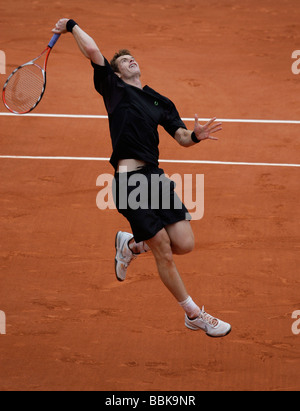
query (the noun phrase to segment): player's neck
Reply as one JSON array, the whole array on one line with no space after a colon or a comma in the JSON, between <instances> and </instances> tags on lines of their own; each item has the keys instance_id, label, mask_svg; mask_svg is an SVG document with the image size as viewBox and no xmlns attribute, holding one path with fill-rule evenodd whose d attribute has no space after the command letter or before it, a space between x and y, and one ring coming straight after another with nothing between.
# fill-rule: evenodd
<instances>
[{"instance_id":1,"label":"player's neck","mask_svg":"<svg viewBox=\"0 0 300 411\"><path fill-rule=\"evenodd\" d=\"M132 86L142 89L142 84L140 80L140 76L133 76L135 77L123 79L124 82Z\"/></svg>"}]
</instances>

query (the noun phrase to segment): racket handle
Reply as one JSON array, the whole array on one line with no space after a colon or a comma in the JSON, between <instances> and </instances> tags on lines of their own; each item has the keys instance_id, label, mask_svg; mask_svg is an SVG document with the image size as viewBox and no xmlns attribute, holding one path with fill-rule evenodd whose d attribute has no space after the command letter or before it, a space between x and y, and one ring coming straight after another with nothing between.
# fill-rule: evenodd
<instances>
[{"instance_id":1,"label":"racket handle","mask_svg":"<svg viewBox=\"0 0 300 411\"><path fill-rule=\"evenodd\" d=\"M48 47L53 48L56 43L58 40L60 36L60 34L54 34L50 41L48 45Z\"/></svg>"}]
</instances>

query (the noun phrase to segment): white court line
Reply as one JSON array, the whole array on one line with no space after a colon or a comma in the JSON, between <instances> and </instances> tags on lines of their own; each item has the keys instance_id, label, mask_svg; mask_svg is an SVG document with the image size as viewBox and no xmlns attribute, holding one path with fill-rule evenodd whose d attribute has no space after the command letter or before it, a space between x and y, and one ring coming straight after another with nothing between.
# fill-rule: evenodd
<instances>
[{"instance_id":1,"label":"white court line","mask_svg":"<svg viewBox=\"0 0 300 411\"><path fill-rule=\"evenodd\" d=\"M197 160L160 160L161 163L194 164L230 165L249 166L285 167L300 167L300 164L268 163L242 162L207 161ZM104 115L88 115L66 114L41 114L33 113L25 115L17 115L10 113L6 113L0 112L0 116L11 117L20 117L24 118L28 117L45 118L93 119L108 119L108 116ZM49 156L11 156L0 156L0 159L21 159L44 160L62 160L85 161L109 161L109 158L81 157L67 157L57 156L53 157ZM218 119L218 121L233 123L243 123L266 124L300 124L300 121L292 120L271 120L239 119ZM194 118L182 118L183 121L194 121ZM200 121L209 121L209 118L199 118Z\"/></svg>"},{"instance_id":2,"label":"white court line","mask_svg":"<svg viewBox=\"0 0 300 411\"><path fill-rule=\"evenodd\" d=\"M300 168L300 164L278 163L266 163L244 162L237 162L215 161L193 160L169 160L163 159L158 161L161 163L165 163L188 164L198 164L221 165L246 166L254 166L277 167L293 167ZM91 161L108 162L110 158L86 157L76 157L54 156L22 156L4 155L0 155L0 159L12 159L35 160L54 160L77 161Z\"/></svg>"},{"instance_id":3,"label":"white court line","mask_svg":"<svg viewBox=\"0 0 300 411\"><path fill-rule=\"evenodd\" d=\"M88 115L66 114L38 114L34 113L23 115L18 115L4 112L0 112L0 116L7 117L19 117L24 118L28 117L45 118L57 118L80 119L108 119L108 115ZM218 118L218 121L225 123L241 123L264 124L281 124L292 125L290 124L300 125L300 121L296 120L279 120L257 119L224 119ZM182 118L183 121L190 122L195 121L195 118ZM210 120L210 118L199 118L199 121L205 121L205 122Z\"/></svg>"}]
</instances>

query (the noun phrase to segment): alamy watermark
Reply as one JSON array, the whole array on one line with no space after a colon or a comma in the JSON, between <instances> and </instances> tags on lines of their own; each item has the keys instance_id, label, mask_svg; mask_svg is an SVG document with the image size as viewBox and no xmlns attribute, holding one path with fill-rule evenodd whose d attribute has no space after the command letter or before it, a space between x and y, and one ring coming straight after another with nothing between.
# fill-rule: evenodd
<instances>
[{"instance_id":1,"label":"alamy watermark","mask_svg":"<svg viewBox=\"0 0 300 411\"><path fill-rule=\"evenodd\" d=\"M292 333L295 335L300 335L300 310L295 310L292 315L292 319L293 319L297 320L293 322L292 327Z\"/></svg>"},{"instance_id":2,"label":"alamy watermark","mask_svg":"<svg viewBox=\"0 0 300 411\"><path fill-rule=\"evenodd\" d=\"M190 174L179 175L181 174L174 174L170 176L164 174L160 175L156 174L151 174L150 180L145 174L137 172L132 174L127 174L125 166L120 172L118 178L118 185L115 182L114 176L110 174L102 174L97 178L96 187L102 187L97 196L96 201L97 207L101 210L109 209L116 210L116 197L118 200L119 209L123 210L129 208L133 210L150 208L153 209L180 209L182 206L181 202L183 202L189 211L190 216L194 220L201 220L204 215L204 174L198 174L194 175ZM170 195L175 187L176 196Z\"/></svg>"},{"instance_id":3,"label":"alamy watermark","mask_svg":"<svg viewBox=\"0 0 300 411\"><path fill-rule=\"evenodd\" d=\"M297 60L293 62L291 69L293 74L298 75L300 74L300 50L294 50L292 54L292 59L293 59Z\"/></svg>"},{"instance_id":4,"label":"alamy watermark","mask_svg":"<svg viewBox=\"0 0 300 411\"><path fill-rule=\"evenodd\" d=\"M0 311L0 335L5 335L6 333L6 316L4 312L2 311Z\"/></svg>"},{"instance_id":5,"label":"alamy watermark","mask_svg":"<svg viewBox=\"0 0 300 411\"><path fill-rule=\"evenodd\" d=\"M0 74L6 74L6 56L4 51L0 50Z\"/></svg>"}]
</instances>

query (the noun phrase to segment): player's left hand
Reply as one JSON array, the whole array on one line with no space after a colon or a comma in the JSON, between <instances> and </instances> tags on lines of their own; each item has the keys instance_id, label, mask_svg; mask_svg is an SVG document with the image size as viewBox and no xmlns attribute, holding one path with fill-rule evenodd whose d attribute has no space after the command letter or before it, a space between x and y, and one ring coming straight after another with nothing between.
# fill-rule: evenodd
<instances>
[{"instance_id":1,"label":"player's left hand","mask_svg":"<svg viewBox=\"0 0 300 411\"><path fill-rule=\"evenodd\" d=\"M209 139L212 140L217 140L219 139L210 135L214 133L215 133L222 130L222 124L221 122L215 123L215 122L217 118L215 117L213 118L203 126L200 125L198 116L199 115L195 114L195 122L194 133L195 133L198 140L201 141Z\"/></svg>"}]
</instances>

